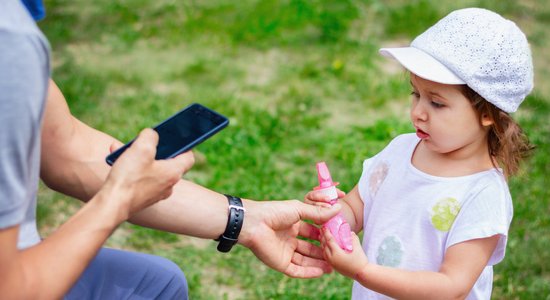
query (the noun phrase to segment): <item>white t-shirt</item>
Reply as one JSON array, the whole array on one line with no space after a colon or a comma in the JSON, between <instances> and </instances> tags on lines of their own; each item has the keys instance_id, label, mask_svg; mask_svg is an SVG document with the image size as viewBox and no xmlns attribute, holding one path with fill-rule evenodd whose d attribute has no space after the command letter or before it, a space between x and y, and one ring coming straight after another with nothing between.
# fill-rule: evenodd
<instances>
[{"instance_id":1,"label":"white t-shirt","mask_svg":"<svg viewBox=\"0 0 550 300\"><path fill-rule=\"evenodd\" d=\"M414 134L405 134L395 138L384 150L364 162L362 175L358 184L359 194L364 203L363 240L363 249L371 263L413 271L438 271L448 248L458 243L473 239L489 237L498 234L501 238L487 265L476 282L467 299L490 299L493 279L492 266L504 258L508 230L513 214L512 201L506 181L500 170L493 169L466 176L454 177L438 177L427 174L415 168L411 162L412 155L420 139ZM352 299L386 299L387 297L369 290L354 281Z\"/></svg>"}]
</instances>

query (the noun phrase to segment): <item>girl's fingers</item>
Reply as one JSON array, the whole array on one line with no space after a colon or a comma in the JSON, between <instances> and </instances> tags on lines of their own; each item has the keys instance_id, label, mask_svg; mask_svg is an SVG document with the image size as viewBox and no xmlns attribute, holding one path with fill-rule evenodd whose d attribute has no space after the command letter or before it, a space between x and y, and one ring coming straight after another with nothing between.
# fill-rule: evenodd
<instances>
[{"instance_id":1,"label":"girl's fingers","mask_svg":"<svg viewBox=\"0 0 550 300\"><path fill-rule=\"evenodd\" d=\"M327 202L331 200L328 196L318 191L314 191L311 191L306 194L305 198L306 202L308 200L318 202Z\"/></svg>"},{"instance_id":2,"label":"girl's fingers","mask_svg":"<svg viewBox=\"0 0 550 300\"><path fill-rule=\"evenodd\" d=\"M353 249L362 249L361 241L360 241L359 237L355 232L351 231L353 247Z\"/></svg>"},{"instance_id":3,"label":"girl's fingers","mask_svg":"<svg viewBox=\"0 0 550 300\"><path fill-rule=\"evenodd\" d=\"M330 203L324 202L313 201L306 199L305 198L304 203L311 205L314 205L324 207L329 207L332 205L328 204Z\"/></svg>"}]
</instances>

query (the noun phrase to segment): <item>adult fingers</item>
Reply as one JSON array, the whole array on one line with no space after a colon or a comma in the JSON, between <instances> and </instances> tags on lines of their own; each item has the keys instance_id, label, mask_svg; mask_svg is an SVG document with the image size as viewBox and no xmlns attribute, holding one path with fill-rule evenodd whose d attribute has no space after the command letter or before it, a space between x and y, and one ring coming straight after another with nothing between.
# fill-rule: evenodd
<instances>
[{"instance_id":1,"label":"adult fingers","mask_svg":"<svg viewBox=\"0 0 550 300\"><path fill-rule=\"evenodd\" d=\"M171 185L175 184L181 179L182 175L186 172L193 166L194 162L194 157L192 152L188 151L170 159L156 161L157 166L161 168L163 174L170 178L169 183Z\"/></svg>"},{"instance_id":2,"label":"adult fingers","mask_svg":"<svg viewBox=\"0 0 550 300\"><path fill-rule=\"evenodd\" d=\"M321 269L323 273L328 273L332 272L332 267L325 261L319 258L313 258L306 256L302 255L301 253L295 252L292 257L291 262L298 266L306 268L317 268Z\"/></svg>"},{"instance_id":3,"label":"adult fingers","mask_svg":"<svg viewBox=\"0 0 550 300\"><path fill-rule=\"evenodd\" d=\"M152 129L148 128L144 128L139 134L135 140L127 151L139 151L148 156L155 156L156 152L156 147L158 143L158 133Z\"/></svg>"},{"instance_id":4,"label":"adult fingers","mask_svg":"<svg viewBox=\"0 0 550 300\"><path fill-rule=\"evenodd\" d=\"M320 229L317 227L311 224L302 221L301 223L300 221L299 232L299 236L310 239L317 240L317 242L320 238Z\"/></svg>"},{"instance_id":5,"label":"adult fingers","mask_svg":"<svg viewBox=\"0 0 550 300\"><path fill-rule=\"evenodd\" d=\"M316 258L318 259L322 258L322 252L321 248L315 245L310 242L302 240L298 240L296 251L297 252L305 256L306 257Z\"/></svg>"},{"instance_id":6,"label":"adult fingers","mask_svg":"<svg viewBox=\"0 0 550 300\"><path fill-rule=\"evenodd\" d=\"M294 263L294 261L302 261L301 255L296 252L293 256L292 260L283 273L290 277L297 278L316 278L321 276L325 273L323 268L318 267L314 266L305 266Z\"/></svg>"},{"instance_id":7,"label":"adult fingers","mask_svg":"<svg viewBox=\"0 0 550 300\"><path fill-rule=\"evenodd\" d=\"M171 196L173 192L173 188L171 187L166 189L159 195L158 199L161 200L165 199Z\"/></svg>"},{"instance_id":8,"label":"adult fingers","mask_svg":"<svg viewBox=\"0 0 550 300\"><path fill-rule=\"evenodd\" d=\"M120 148L124 145L123 143L117 140L114 140L111 144L109 148L110 153L111 153Z\"/></svg>"},{"instance_id":9,"label":"adult fingers","mask_svg":"<svg viewBox=\"0 0 550 300\"><path fill-rule=\"evenodd\" d=\"M294 278L300 278L304 279L313 278L317 278L323 275L324 273L322 269L321 268L313 267L307 267L299 266L293 263L290 263L287 268L283 273L288 276Z\"/></svg>"},{"instance_id":10,"label":"adult fingers","mask_svg":"<svg viewBox=\"0 0 550 300\"><path fill-rule=\"evenodd\" d=\"M177 156L169 160L170 164L174 164L175 167L184 172L185 172L191 168L194 164L195 160L194 155L192 151L187 151L187 152L180 154Z\"/></svg>"},{"instance_id":11,"label":"adult fingers","mask_svg":"<svg viewBox=\"0 0 550 300\"><path fill-rule=\"evenodd\" d=\"M341 210L341 205L337 203L329 207L325 207L310 205L299 201L295 201L294 204L300 216L300 219L305 220L313 220L316 224L320 224L324 223L337 214Z\"/></svg>"}]
</instances>

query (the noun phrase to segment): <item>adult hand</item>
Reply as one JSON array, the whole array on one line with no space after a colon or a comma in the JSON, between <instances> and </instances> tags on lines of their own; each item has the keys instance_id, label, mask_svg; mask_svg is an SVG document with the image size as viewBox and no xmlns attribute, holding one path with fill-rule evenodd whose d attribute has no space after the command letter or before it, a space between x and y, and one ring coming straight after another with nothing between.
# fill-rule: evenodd
<instances>
[{"instance_id":1,"label":"adult hand","mask_svg":"<svg viewBox=\"0 0 550 300\"><path fill-rule=\"evenodd\" d=\"M182 174L192 167L194 160L192 152L187 152L170 159L162 160L155 160L156 151L156 147L158 143L158 135L154 130L147 128L142 131L133 143L117 160L114 164L102 188L102 192L115 193L114 199L122 201L122 208L126 219L135 213L171 195L173 186L181 179Z\"/></svg>"},{"instance_id":2,"label":"adult hand","mask_svg":"<svg viewBox=\"0 0 550 300\"><path fill-rule=\"evenodd\" d=\"M244 205L247 209L239 243L248 248L266 265L291 277L302 278L313 278L331 272L332 268L322 259L322 252L320 248L312 243L298 238L298 236L315 240L320 240L320 230L315 226L302 221L307 219L319 224L323 223L338 213L341 207L339 204L329 208L305 204L297 200L279 201L252 201L246 200Z\"/></svg>"}]
</instances>

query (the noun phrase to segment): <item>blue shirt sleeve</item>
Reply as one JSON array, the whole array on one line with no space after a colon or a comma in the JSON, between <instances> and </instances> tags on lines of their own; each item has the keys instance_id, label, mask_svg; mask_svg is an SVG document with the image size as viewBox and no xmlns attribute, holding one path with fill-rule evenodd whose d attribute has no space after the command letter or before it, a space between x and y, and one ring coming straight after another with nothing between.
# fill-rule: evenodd
<instances>
[{"instance_id":1,"label":"blue shirt sleeve","mask_svg":"<svg viewBox=\"0 0 550 300\"><path fill-rule=\"evenodd\" d=\"M22 0L23 3L35 21L37 21L41 20L45 17L46 13L42 0Z\"/></svg>"}]
</instances>

